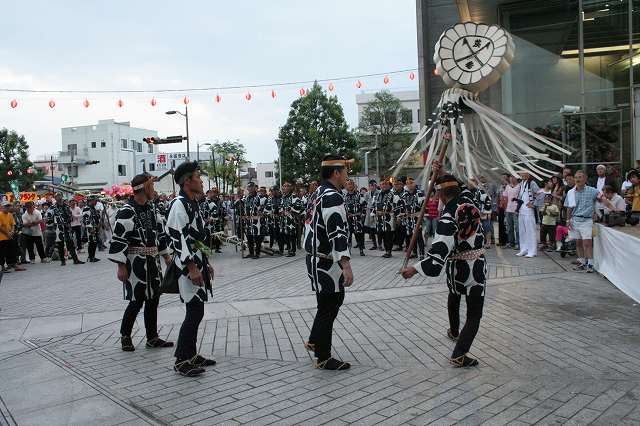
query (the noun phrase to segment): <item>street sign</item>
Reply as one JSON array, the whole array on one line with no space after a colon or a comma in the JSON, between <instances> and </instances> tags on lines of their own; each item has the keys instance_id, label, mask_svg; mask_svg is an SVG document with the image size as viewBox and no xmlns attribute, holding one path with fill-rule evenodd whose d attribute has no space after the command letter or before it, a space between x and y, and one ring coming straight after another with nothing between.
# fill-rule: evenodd
<instances>
[{"instance_id":1,"label":"street sign","mask_svg":"<svg viewBox=\"0 0 640 426\"><path fill-rule=\"evenodd\" d=\"M168 161L167 154L163 153L156 155L156 170L167 170L168 166Z\"/></svg>"},{"instance_id":2,"label":"street sign","mask_svg":"<svg viewBox=\"0 0 640 426\"><path fill-rule=\"evenodd\" d=\"M62 183L66 183L68 181L69 177L69 176L65 174L61 176L61 179Z\"/></svg>"}]
</instances>

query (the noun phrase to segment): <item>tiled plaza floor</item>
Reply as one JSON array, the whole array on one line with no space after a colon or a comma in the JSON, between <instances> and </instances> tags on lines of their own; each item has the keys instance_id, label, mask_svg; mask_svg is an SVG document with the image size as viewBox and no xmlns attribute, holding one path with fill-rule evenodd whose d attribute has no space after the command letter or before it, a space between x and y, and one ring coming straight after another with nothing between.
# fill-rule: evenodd
<instances>
[{"instance_id":1,"label":"tiled plaza floor","mask_svg":"<svg viewBox=\"0 0 640 426\"><path fill-rule=\"evenodd\" d=\"M4 276L0 291L0 424L416 424L640 424L640 308L597 274L568 273L566 263L554 254L531 259L516 258L511 251L489 252L489 281L481 328L471 353L480 359L481 367L464 370L452 369L447 362L453 345L446 337L447 320L444 278L404 281L397 273L401 259L382 259L377 251L353 260L355 280L335 325L334 354L353 363L351 371L338 373L315 370L303 344L314 315L314 297L310 290L302 256L244 261L229 247L215 260L216 278L213 303L208 303L199 338L201 354L214 355L219 364L197 380L178 377L172 370L172 350L145 350L141 317L135 331L136 352L121 353L118 341L119 318L124 307L120 285L115 280L115 266L107 262L81 266L33 265L28 272ZM160 313L161 335L175 341L184 310L175 296L162 296Z\"/></svg>"}]
</instances>

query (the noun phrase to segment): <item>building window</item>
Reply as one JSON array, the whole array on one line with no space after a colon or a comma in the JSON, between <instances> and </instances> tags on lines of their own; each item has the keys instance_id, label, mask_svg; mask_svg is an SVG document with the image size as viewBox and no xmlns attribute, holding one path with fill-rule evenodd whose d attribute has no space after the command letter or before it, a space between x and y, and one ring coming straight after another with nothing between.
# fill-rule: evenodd
<instances>
[{"instance_id":1,"label":"building window","mask_svg":"<svg viewBox=\"0 0 640 426\"><path fill-rule=\"evenodd\" d=\"M103 139L101 142L101 148L105 148L106 147L106 143Z\"/></svg>"},{"instance_id":2,"label":"building window","mask_svg":"<svg viewBox=\"0 0 640 426\"><path fill-rule=\"evenodd\" d=\"M67 145L67 151L70 153L68 154L73 154L77 155L77 144L71 144Z\"/></svg>"},{"instance_id":3,"label":"building window","mask_svg":"<svg viewBox=\"0 0 640 426\"><path fill-rule=\"evenodd\" d=\"M97 142L93 141L95 142L91 142L91 148L96 148L97 146Z\"/></svg>"},{"instance_id":4,"label":"building window","mask_svg":"<svg viewBox=\"0 0 640 426\"><path fill-rule=\"evenodd\" d=\"M148 150L148 153L152 154L153 152L154 154L153 146L152 144L148 144L147 146Z\"/></svg>"},{"instance_id":5,"label":"building window","mask_svg":"<svg viewBox=\"0 0 640 426\"><path fill-rule=\"evenodd\" d=\"M121 139L121 146L123 149L127 149L128 147L128 143L127 139Z\"/></svg>"},{"instance_id":6,"label":"building window","mask_svg":"<svg viewBox=\"0 0 640 426\"><path fill-rule=\"evenodd\" d=\"M126 165L118 165L118 175L121 176L126 176Z\"/></svg>"},{"instance_id":7,"label":"building window","mask_svg":"<svg viewBox=\"0 0 640 426\"><path fill-rule=\"evenodd\" d=\"M272 178L274 174L272 171L266 171L265 174L265 178Z\"/></svg>"},{"instance_id":8,"label":"building window","mask_svg":"<svg viewBox=\"0 0 640 426\"><path fill-rule=\"evenodd\" d=\"M413 122L412 115L412 111L407 109L401 111L401 119L403 124L410 124Z\"/></svg>"},{"instance_id":9,"label":"building window","mask_svg":"<svg viewBox=\"0 0 640 426\"><path fill-rule=\"evenodd\" d=\"M68 166L67 171L69 177L77 178L78 176L78 166Z\"/></svg>"},{"instance_id":10,"label":"building window","mask_svg":"<svg viewBox=\"0 0 640 426\"><path fill-rule=\"evenodd\" d=\"M142 143L140 143L134 140L131 140L132 149L134 149L138 152L142 152Z\"/></svg>"},{"instance_id":11,"label":"building window","mask_svg":"<svg viewBox=\"0 0 640 426\"><path fill-rule=\"evenodd\" d=\"M418 123L421 123L420 109L418 109L417 112Z\"/></svg>"},{"instance_id":12,"label":"building window","mask_svg":"<svg viewBox=\"0 0 640 426\"><path fill-rule=\"evenodd\" d=\"M149 163L149 171L154 171L156 170L155 166L157 165L154 163Z\"/></svg>"}]
</instances>

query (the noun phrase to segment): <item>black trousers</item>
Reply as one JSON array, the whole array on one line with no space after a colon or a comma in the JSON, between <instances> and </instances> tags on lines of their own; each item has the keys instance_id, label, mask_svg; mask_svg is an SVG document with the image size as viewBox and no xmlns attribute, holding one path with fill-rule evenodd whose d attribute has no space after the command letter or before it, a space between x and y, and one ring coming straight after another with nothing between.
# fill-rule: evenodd
<instances>
[{"instance_id":1,"label":"black trousers","mask_svg":"<svg viewBox=\"0 0 640 426\"><path fill-rule=\"evenodd\" d=\"M297 235L295 232L291 235L286 235L286 233L283 237L286 243L288 252L294 254L296 253L297 243Z\"/></svg>"},{"instance_id":2,"label":"black trousers","mask_svg":"<svg viewBox=\"0 0 640 426\"><path fill-rule=\"evenodd\" d=\"M174 354L178 361L188 360L197 354L197 338L198 328L204 315L204 303L197 298L193 298L191 301L185 304L186 310L185 318L181 326L176 347L175 354Z\"/></svg>"},{"instance_id":3,"label":"black trousers","mask_svg":"<svg viewBox=\"0 0 640 426\"><path fill-rule=\"evenodd\" d=\"M371 241L373 242L374 246L377 246L378 244L376 228L374 227L366 227L366 231L369 235Z\"/></svg>"},{"instance_id":4,"label":"black trousers","mask_svg":"<svg viewBox=\"0 0 640 426\"><path fill-rule=\"evenodd\" d=\"M49 230L45 230L44 235L45 247L45 251L46 257L50 258L53 256L56 246L55 242L56 236L55 231Z\"/></svg>"},{"instance_id":5,"label":"black trousers","mask_svg":"<svg viewBox=\"0 0 640 426\"><path fill-rule=\"evenodd\" d=\"M392 251L394 242L395 235L396 235L394 231L384 231L382 234L383 242L385 251L390 253Z\"/></svg>"},{"instance_id":6,"label":"black trousers","mask_svg":"<svg viewBox=\"0 0 640 426\"><path fill-rule=\"evenodd\" d=\"M56 244L60 260L63 261L65 260L65 254L64 256L65 251L64 249L66 244L69 256L74 260L78 259L76 251L72 240L68 238L65 238L65 242L57 242Z\"/></svg>"},{"instance_id":7,"label":"black trousers","mask_svg":"<svg viewBox=\"0 0 640 426\"><path fill-rule=\"evenodd\" d=\"M14 266L17 262L17 247L13 239L9 239L0 241L0 267L10 266L10 267Z\"/></svg>"},{"instance_id":8,"label":"black trousers","mask_svg":"<svg viewBox=\"0 0 640 426\"><path fill-rule=\"evenodd\" d=\"M556 225L546 225L542 224L540 228L540 244L555 244Z\"/></svg>"},{"instance_id":9,"label":"black trousers","mask_svg":"<svg viewBox=\"0 0 640 426\"><path fill-rule=\"evenodd\" d=\"M357 244L359 249L364 250L365 248L364 244L365 238L365 237L364 233L353 233L353 234L350 234L350 245L351 243L351 235L355 238L356 244Z\"/></svg>"},{"instance_id":10,"label":"black trousers","mask_svg":"<svg viewBox=\"0 0 640 426\"><path fill-rule=\"evenodd\" d=\"M506 245L508 242L508 237L506 225L505 220L505 211L499 208L498 213L498 222L499 226L498 233L498 240L500 245Z\"/></svg>"},{"instance_id":11,"label":"black trousers","mask_svg":"<svg viewBox=\"0 0 640 426\"><path fill-rule=\"evenodd\" d=\"M317 303L317 311L309 337L309 343L313 344L315 348L315 357L322 361L328 359L331 355L333 325L339 311L340 307L343 303L345 295L344 291L336 293L316 293Z\"/></svg>"},{"instance_id":12,"label":"black trousers","mask_svg":"<svg viewBox=\"0 0 640 426\"><path fill-rule=\"evenodd\" d=\"M29 260L35 260L34 243L35 244L38 254L41 260L46 257L43 244L42 237L38 236L24 235L23 233L23 238L25 242L26 248L29 254Z\"/></svg>"},{"instance_id":13,"label":"black trousers","mask_svg":"<svg viewBox=\"0 0 640 426\"><path fill-rule=\"evenodd\" d=\"M482 314L484 301L483 290L482 286L474 286L469 289L469 294L465 296L467 308L467 312L465 324L459 333L457 342L451 358L456 358L468 353L479 329L480 321ZM448 313L451 331L454 335L458 332L460 324L460 314L459 316L461 298L461 294L455 294L450 291L448 298Z\"/></svg>"},{"instance_id":14,"label":"black trousers","mask_svg":"<svg viewBox=\"0 0 640 426\"><path fill-rule=\"evenodd\" d=\"M250 256L251 255L260 255L260 249L262 245L263 237L263 236L248 235L247 238L248 248Z\"/></svg>"},{"instance_id":15,"label":"black trousers","mask_svg":"<svg viewBox=\"0 0 640 426\"><path fill-rule=\"evenodd\" d=\"M95 255L98 243L96 242L98 241L91 241L91 239L88 243L88 255L89 259L95 258Z\"/></svg>"},{"instance_id":16,"label":"black trousers","mask_svg":"<svg viewBox=\"0 0 640 426\"><path fill-rule=\"evenodd\" d=\"M73 226L71 228L73 235L75 238L76 247L80 250L82 249L82 226Z\"/></svg>"},{"instance_id":17,"label":"black trousers","mask_svg":"<svg viewBox=\"0 0 640 426\"><path fill-rule=\"evenodd\" d=\"M404 240L405 242L406 229L404 225L398 224L400 225L396 225L396 227L394 237L394 242L398 247L402 248L403 246Z\"/></svg>"},{"instance_id":18,"label":"black trousers","mask_svg":"<svg viewBox=\"0 0 640 426\"><path fill-rule=\"evenodd\" d=\"M425 254L425 243L424 238L422 233L422 229L420 229L417 235L416 241L416 245L413 249L413 253L418 255L419 256L424 256ZM407 249L410 245L410 242L412 238L412 235L406 235L406 245Z\"/></svg>"},{"instance_id":19,"label":"black trousers","mask_svg":"<svg viewBox=\"0 0 640 426\"><path fill-rule=\"evenodd\" d=\"M144 321L147 339L148 340L158 337L157 324L157 313L159 301L159 297L147 300L140 300L130 301L124 313L120 329L121 336L131 336L133 327L138 314L144 303ZM95 242L94 251L97 246Z\"/></svg>"}]
</instances>

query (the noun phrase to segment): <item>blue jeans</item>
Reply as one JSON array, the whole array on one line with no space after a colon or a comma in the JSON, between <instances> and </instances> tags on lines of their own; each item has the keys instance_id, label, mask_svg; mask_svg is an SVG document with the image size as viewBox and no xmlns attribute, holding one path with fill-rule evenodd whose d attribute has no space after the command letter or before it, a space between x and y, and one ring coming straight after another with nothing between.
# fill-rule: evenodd
<instances>
[{"instance_id":1,"label":"blue jeans","mask_svg":"<svg viewBox=\"0 0 640 426\"><path fill-rule=\"evenodd\" d=\"M512 212L505 212L505 221L507 229L508 241L511 245L516 246L519 244L518 213Z\"/></svg>"}]
</instances>

